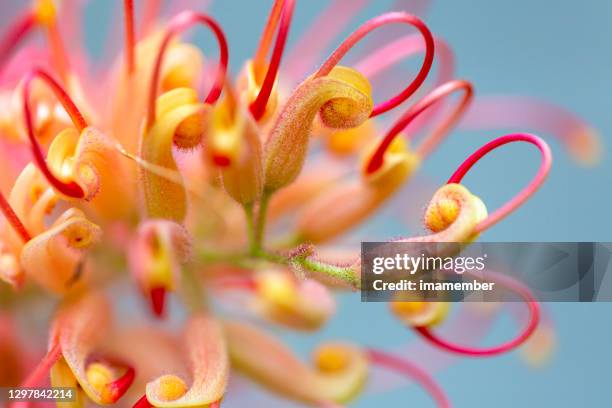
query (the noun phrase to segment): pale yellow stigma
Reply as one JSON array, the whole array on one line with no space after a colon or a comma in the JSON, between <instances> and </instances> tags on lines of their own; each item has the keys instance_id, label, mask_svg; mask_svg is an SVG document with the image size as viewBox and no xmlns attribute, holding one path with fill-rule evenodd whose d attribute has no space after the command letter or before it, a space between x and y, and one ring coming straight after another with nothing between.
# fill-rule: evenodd
<instances>
[{"instance_id":1,"label":"pale yellow stigma","mask_svg":"<svg viewBox=\"0 0 612 408\"><path fill-rule=\"evenodd\" d=\"M177 399L183 396L187 391L187 387L184 381L179 377L175 375L164 375L158 379L159 393L159 398L166 401L172 401Z\"/></svg>"},{"instance_id":2,"label":"pale yellow stigma","mask_svg":"<svg viewBox=\"0 0 612 408\"><path fill-rule=\"evenodd\" d=\"M315 362L318 369L325 373L337 373L346 369L350 361L350 357L346 349L336 345L326 345L320 347L315 354Z\"/></svg>"},{"instance_id":3,"label":"pale yellow stigma","mask_svg":"<svg viewBox=\"0 0 612 408\"><path fill-rule=\"evenodd\" d=\"M98 393L102 394L104 391L106 386L113 381L114 377L113 371L106 365L102 363L96 362L88 365L86 372L86 376L87 380L90 384Z\"/></svg>"}]
</instances>

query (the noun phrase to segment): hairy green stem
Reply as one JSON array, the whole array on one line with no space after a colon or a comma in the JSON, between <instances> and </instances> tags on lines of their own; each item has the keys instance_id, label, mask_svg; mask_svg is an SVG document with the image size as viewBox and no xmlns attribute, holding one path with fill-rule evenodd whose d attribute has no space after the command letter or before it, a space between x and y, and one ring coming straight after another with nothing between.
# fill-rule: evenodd
<instances>
[{"instance_id":1,"label":"hairy green stem","mask_svg":"<svg viewBox=\"0 0 612 408\"><path fill-rule=\"evenodd\" d=\"M295 269L299 267L307 271L327 276L335 280L344 282L355 288L359 288L360 283L355 272L352 267L339 266L310 258L310 255L290 256L269 252L260 249L253 253L214 253L202 251L198 252L200 260L206 263L225 263L248 269L255 269L268 267L271 264L282 265Z\"/></svg>"},{"instance_id":2,"label":"hairy green stem","mask_svg":"<svg viewBox=\"0 0 612 408\"><path fill-rule=\"evenodd\" d=\"M261 198L257 215L257 219L255 225L255 229L254 240L253 244L250 249L250 253L255 256L257 253L261 251L265 232L266 217L271 193L263 191Z\"/></svg>"}]
</instances>

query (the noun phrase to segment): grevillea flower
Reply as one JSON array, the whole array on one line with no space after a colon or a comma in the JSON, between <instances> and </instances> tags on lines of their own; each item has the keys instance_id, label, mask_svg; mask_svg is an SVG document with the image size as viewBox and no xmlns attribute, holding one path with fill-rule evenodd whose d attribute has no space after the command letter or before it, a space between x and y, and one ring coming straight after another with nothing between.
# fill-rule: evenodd
<instances>
[{"instance_id":1,"label":"grevillea flower","mask_svg":"<svg viewBox=\"0 0 612 408\"><path fill-rule=\"evenodd\" d=\"M0 357L12 368L9 374L0 366L1 385L77 387L76 407L94 404L146 407L218 407L233 387L228 382L231 372L241 373L280 396L314 406L338 406L358 398L377 367L409 377L425 389L440 408L451 404L427 371L401 356L348 341L326 342L316 349L310 366L260 324L305 332L318 331L334 318L336 292L360 289L361 266L356 249L339 248L334 242L369 219L406 186L422 164L456 127L475 129L515 126L529 131L555 134L580 162L594 162L600 153L596 133L576 116L546 102L506 98L475 98L472 82L455 78L453 49L418 17L405 11L384 13L361 24L324 59L320 54L367 2L333 1L289 54L285 50L295 12L295 0L275 0L256 50L233 77L230 71L230 45L222 28L212 15L186 8L166 20L158 0L145 1L142 14L133 0L122 1L125 45L113 63L97 69L83 54L78 29L84 10L68 1L58 9L52 0L36 0L22 11L0 40L0 186L9 193L0 195L0 207L5 219L0 230L0 273L9 313L0 315ZM544 139L529 133L516 133L492 139L468 157L436 192L422 215L428 235L395 239L399 242L447 242L468 245L517 209L541 187L552 165L552 154ZM458 344L436 332L450 317L450 303L394 300L389 308L398 321L441 350L466 356L488 356L510 351L524 344L525 359L535 364L554 346L554 331L530 290L500 273L490 278L523 299L530 316L517 337L494 347ZM488 152L515 141L531 144L541 152L541 165L532 182L500 208L492 211L485 200L462 182L465 175ZM47 353L28 375L32 350L20 344L11 311L49 294L57 304L51 320ZM178 37L197 23L215 38L216 48L206 59L203 51ZM131 296L142 292L159 323L132 313ZM423 54L417 73L396 73L399 62ZM382 30L374 45L369 34L390 25L416 33ZM44 51L30 39L31 32L44 32ZM434 80L427 81L435 59L438 63ZM190 1L173 2L179 9Z\"/></svg>"}]
</instances>

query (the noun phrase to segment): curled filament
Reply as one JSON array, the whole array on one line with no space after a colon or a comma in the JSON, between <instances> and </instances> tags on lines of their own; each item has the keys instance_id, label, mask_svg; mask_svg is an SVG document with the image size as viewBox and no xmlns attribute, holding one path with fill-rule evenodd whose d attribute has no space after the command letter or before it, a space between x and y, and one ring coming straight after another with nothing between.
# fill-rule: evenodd
<instances>
[{"instance_id":1,"label":"curled filament","mask_svg":"<svg viewBox=\"0 0 612 408\"><path fill-rule=\"evenodd\" d=\"M218 42L220 50L219 62L214 84L204 100L204 103L212 104L217 101L221 93L225 80L229 56L228 55L228 45L224 34L218 23L213 19L207 15L190 11L184 11L173 18L170 23L161 44L154 66L150 87L149 104L147 120L147 127L150 127L155 121L155 103L161 70L165 52L174 36L192 25L198 23L208 26L214 34Z\"/></svg>"},{"instance_id":2,"label":"curled filament","mask_svg":"<svg viewBox=\"0 0 612 408\"><path fill-rule=\"evenodd\" d=\"M480 159L493 150L508 143L517 142L526 142L532 144L537 147L541 154L542 159L540 167L536 175L533 179L522 191L509 201L475 226L474 233L479 233L484 231L492 226L511 213L521 205L536 192L545 180L552 164L552 154L547 143L537 136L525 133L517 133L500 137L484 145L465 160L448 180L448 184L455 183L460 183L465 175Z\"/></svg>"},{"instance_id":3,"label":"curled filament","mask_svg":"<svg viewBox=\"0 0 612 408\"><path fill-rule=\"evenodd\" d=\"M383 164L385 152L387 151L396 137L422 113L453 93L461 91L463 95L456 106L448 115L430 134L416 149L417 155L421 158L425 158L440 142L457 123L460 118L466 110L470 103L473 95L473 88L470 82L460 80L453 80L443 84L436 88L414 105L406 111L387 133L365 166L367 174L375 173Z\"/></svg>"},{"instance_id":4,"label":"curled filament","mask_svg":"<svg viewBox=\"0 0 612 408\"><path fill-rule=\"evenodd\" d=\"M394 108L403 102L413 94L422 84L425 80L433 63L434 53L434 40L432 34L424 23L417 17L410 14L399 12L393 12L381 15L370 20L364 24L355 31L333 52L314 75L315 78L327 75L338 63L350 49L366 35L376 28L392 23L402 23L411 25L417 28L425 41L426 49L424 60L420 70L417 75L410 84L395 96L386 101L375 106L371 112L370 117L375 117Z\"/></svg>"},{"instance_id":5,"label":"curled filament","mask_svg":"<svg viewBox=\"0 0 612 408\"><path fill-rule=\"evenodd\" d=\"M33 156L36 164L43 174L54 188L66 196L74 198L85 198L85 193L81 187L74 181L64 182L54 175L47 165L46 160L37 139L34 131L35 127L33 121L29 98L31 86L31 82L36 78L43 80L53 91L69 115L78 131L81 132L88 126L83 116L64 89L47 73L40 69L33 69L26 75L23 85L23 104L24 118Z\"/></svg>"}]
</instances>

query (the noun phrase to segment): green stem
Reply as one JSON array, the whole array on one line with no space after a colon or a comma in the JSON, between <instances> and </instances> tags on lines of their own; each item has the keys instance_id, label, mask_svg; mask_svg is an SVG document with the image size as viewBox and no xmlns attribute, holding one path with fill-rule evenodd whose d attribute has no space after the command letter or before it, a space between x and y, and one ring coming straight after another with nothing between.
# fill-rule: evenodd
<instances>
[{"instance_id":1,"label":"green stem","mask_svg":"<svg viewBox=\"0 0 612 408\"><path fill-rule=\"evenodd\" d=\"M256 235L255 227L254 222L254 218L253 205L249 204L244 206L245 213L247 226L248 244L249 249L249 253L253 254L257 252Z\"/></svg>"},{"instance_id":2,"label":"green stem","mask_svg":"<svg viewBox=\"0 0 612 408\"><path fill-rule=\"evenodd\" d=\"M204 251L199 251L198 254L201 261L208 263L222 263L231 264L248 269L255 269L267 267L271 264L275 264L290 267L301 267L308 271L324 275L336 280L344 282L355 288L359 288L360 284L358 277L352 267L344 267L326 263L321 261L312 259L307 256L286 256L258 249L256 253L252 254L236 253L208 253Z\"/></svg>"},{"instance_id":3,"label":"green stem","mask_svg":"<svg viewBox=\"0 0 612 408\"><path fill-rule=\"evenodd\" d=\"M254 243L251 249L250 254L255 255L262 250L262 243L264 238L265 230L266 218L268 206L271 195L272 194L268 192L264 192L261 198L257 216L257 221L255 227Z\"/></svg>"},{"instance_id":4,"label":"green stem","mask_svg":"<svg viewBox=\"0 0 612 408\"><path fill-rule=\"evenodd\" d=\"M294 262L313 272L321 273L341 281L348 283L355 288L359 288L360 284L357 278L354 270L350 267L342 267L306 258L298 258Z\"/></svg>"}]
</instances>

